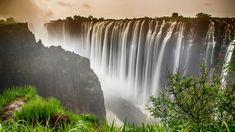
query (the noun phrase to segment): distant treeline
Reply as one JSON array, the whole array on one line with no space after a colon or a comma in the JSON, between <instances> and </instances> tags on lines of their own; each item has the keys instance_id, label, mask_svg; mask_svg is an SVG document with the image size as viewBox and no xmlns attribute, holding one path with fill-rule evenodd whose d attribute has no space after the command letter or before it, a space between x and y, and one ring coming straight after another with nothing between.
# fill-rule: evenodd
<instances>
[{"instance_id":1,"label":"distant treeline","mask_svg":"<svg viewBox=\"0 0 235 132\"><path fill-rule=\"evenodd\" d=\"M72 17L66 17L66 19L63 19L53 20L50 22L61 22L66 21L66 22L83 21L92 21L96 22L101 21L111 21L128 20L168 20L166 21L170 20L185 21L194 20L207 22L212 20L213 21L217 20L221 21L221 20L225 21L229 23L233 23L235 22L235 18L227 17L212 17L211 15L204 13L199 13L194 17L185 17L175 12L174 14L173 12L171 16L155 17L149 17L135 18L116 19L105 19L104 17L98 18L96 18L92 16L84 17L85 16L76 15Z\"/></svg>"},{"instance_id":2,"label":"distant treeline","mask_svg":"<svg viewBox=\"0 0 235 132\"><path fill-rule=\"evenodd\" d=\"M199 30L203 30L208 28L209 24L213 21L216 27L220 27L226 31L228 35L227 37L231 39L228 40L232 40L234 39L235 25L235 18L225 17L212 17L211 15L204 13L199 13L194 17L185 17L176 13L172 13L172 15L170 16L157 17L153 18L149 17L135 18L115 19L106 19L102 17L100 18L96 18L92 16L87 17L76 15L72 17L68 17L64 19L53 20L49 23L54 23L58 24L65 23L70 23L67 25L77 25L82 22L89 22L91 21L95 23L97 22L106 21L124 21L122 22L141 20L148 20L146 21L156 20L161 22L166 21L176 21L190 24L195 23L196 23L200 26L198 26Z\"/></svg>"},{"instance_id":3,"label":"distant treeline","mask_svg":"<svg viewBox=\"0 0 235 132\"><path fill-rule=\"evenodd\" d=\"M14 18L10 17L11 18L1 19L0 20L0 24L9 24L16 23Z\"/></svg>"}]
</instances>

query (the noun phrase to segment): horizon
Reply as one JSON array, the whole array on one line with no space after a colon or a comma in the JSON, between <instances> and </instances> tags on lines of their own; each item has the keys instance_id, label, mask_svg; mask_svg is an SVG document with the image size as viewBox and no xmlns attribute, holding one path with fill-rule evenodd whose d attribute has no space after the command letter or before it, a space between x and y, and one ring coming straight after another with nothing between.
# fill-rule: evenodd
<instances>
[{"instance_id":1,"label":"horizon","mask_svg":"<svg viewBox=\"0 0 235 132\"><path fill-rule=\"evenodd\" d=\"M172 13L176 12L180 15L187 17L195 17L196 14L201 12L212 15L214 17L222 17L220 18L229 17L235 17L235 1L233 0L196 0L192 1L184 0L173 1L169 0L160 1L150 0L145 1L137 0L101 0L97 1L93 0L80 0L82 1L70 0L65 1L59 0L23 0L19 1L15 0L7 0L9 1L0 0L0 18L14 17L16 20L21 21L35 22L42 21L54 20L63 19L67 17L76 15L85 16L94 16L94 18L99 18L103 17L107 19L112 19L139 18L148 17L152 18L156 17L171 16Z\"/></svg>"},{"instance_id":2,"label":"horizon","mask_svg":"<svg viewBox=\"0 0 235 132\"><path fill-rule=\"evenodd\" d=\"M66 18L70 17L74 19L74 16L78 16L82 17L87 18L91 16L96 19L104 18L102 19L107 20L121 20L130 19L128 20L137 19L142 19L146 18L151 19L166 18L164 17L169 18L171 18L173 13L178 13L176 12L172 12L172 14L171 15L163 16L148 17L148 16L139 17L125 18L107 18L100 16L102 17L96 17L91 15L85 16L77 14L76 14L72 16L65 16L64 18L52 19L48 19L48 22L60 20L66 20ZM213 16L210 14L205 13L207 12L198 12L201 13L205 14L210 15L211 18L224 18L235 19L235 16L230 17L228 16L229 17L225 16L223 17ZM6 20L8 18L12 18L16 20L16 22L23 23L27 22L26 23L29 21L17 21L17 19L15 19L15 18L11 16L6 16L8 17L0 17L0 20ZM178 14L179 16L177 17L190 18L197 18L197 16L196 15L199 13L195 14L195 16L188 16L184 16L180 14Z\"/></svg>"}]
</instances>

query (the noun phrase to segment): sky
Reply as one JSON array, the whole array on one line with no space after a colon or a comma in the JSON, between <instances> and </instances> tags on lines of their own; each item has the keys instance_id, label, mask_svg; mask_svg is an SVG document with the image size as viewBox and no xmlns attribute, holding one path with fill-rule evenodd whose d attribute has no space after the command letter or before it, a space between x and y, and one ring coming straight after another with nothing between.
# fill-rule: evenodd
<instances>
[{"instance_id":1,"label":"sky","mask_svg":"<svg viewBox=\"0 0 235 132\"><path fill-rule=\"evenodd\" d=\"M121 18L146 17L144 16L153 17L170 16L173 12L177 12L181 15L186 16L195 16L197 13L202 12L209 14L213 16L226 17L235 17L235 0L0 0L0 17L4 18L7 17L13 17L20 21L45 21L54 19L65 18L68 16L72 16L76 15L87 16L91 15L95 17L114 18L114 19Z\"/></svg>"}]
</instances>

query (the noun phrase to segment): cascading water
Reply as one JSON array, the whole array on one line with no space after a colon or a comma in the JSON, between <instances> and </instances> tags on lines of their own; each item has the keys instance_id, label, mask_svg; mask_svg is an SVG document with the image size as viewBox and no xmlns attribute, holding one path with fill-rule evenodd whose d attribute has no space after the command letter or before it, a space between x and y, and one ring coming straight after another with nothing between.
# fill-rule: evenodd
<instances>
[{"instance_id":1,"label":"cascading water","mask_svg":"<svg viewBox=\"0 0 235 132\"><path fill-rule=\"evenodd\" d=\"M57 24L50 23L46 25L49 41L51 43L62 43L64 48L77 52L81 55L90 58L91 66L98 75L100 79L104 92L112 89L114 94L122 95L129 100L131 100L136 104L145 104L150 95L157 95L164 85L167 74L180 72L186 75L189 74L198 75L200 72L200 65L204 63L207 68L210 69L215 65L215 53L220 54L225 51L223 49L215 48L221 46L216 42L215 35L215 23L211 22L206 28L200 28L200 24L193 22L189 23L173 21L157 20L152 19L148 20L136 19L138 20L120 20L94 21L83 21L75 23L67 23L63 21ZM209 73L211 77L213 72ZM231 47L227 49L231 50Z\"/></svg>"},{"instance_id":2,"label":"cascading water","mask_svg":"<svg viewBox=\"0 0 235 132\"><path fill-rule=\"evenodd\" d=\"M233 40L230 44L227 50L225 58L225 64L223 65L223 69L221 75L222 80L221 81L223 85L226 85L226 77L228 73L228 69L227 69L229 64L231 61L233 53L235 46L235 40Z\"/></svg>"},{"instance_id":3,"label":"cascading water","mask_svg":"<svg viewBox=\"0 0 235 132\"><path fill-rule=\"evenodd\" d=\"M154 72L153 70L154 74L153 87L156 89L160 88L161 86L160 82L161 83L160 77L161 75L162 70L161 72L161 70L163 61L164 53L166 46L167 43L171 36L173 32L173 30L176 24L176 22L172 22L174 23L171 23L170 27L167 32L167 34L164 39L160 47L160 51L158 55L157 63L156 64L156 68ZM155 94L154 92L153 94Z\"/></svg>"},{"instance_id":4,"label":"cascading water","mask_svg":"<svg viewBox=\"0 0 235 132\"><path fill-rule=\"evenodd\" d=\"M214 35L215 31L215 26L213 22L211 23L210 23L208 32L207 33L206 40L204 44L206 46L205 65L207 68L207 69L211 70L212 64L213 66L214 56L215 44L216 44ZM212 78L213 74L213 72L210 72L209 77Z\"/></svg>"}]
</instances>

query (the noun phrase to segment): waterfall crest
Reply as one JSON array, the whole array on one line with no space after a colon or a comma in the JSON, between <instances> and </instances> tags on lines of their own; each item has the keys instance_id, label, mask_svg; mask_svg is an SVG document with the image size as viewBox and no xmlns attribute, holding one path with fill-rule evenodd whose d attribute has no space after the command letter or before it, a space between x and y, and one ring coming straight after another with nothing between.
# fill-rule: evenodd
<instances>
[{"instance_id":1,"label":"waterfall crest","mask_svg":"<svg viewBox=\"0 0 235 132\"><path fill-rule=\"evenodd\" d=\"M125 20L101 21L95 22L91 21L87 21L75 23L71 23L61 22L61 24L47 24L46 29L48 33L49 43L62 43L64 48L77 52L81 55L90 58L91 66L98 75L102 84L102 78L109 78L109 80L113 80L120 88L125 96L137 104L144 104L151 95L157 95L164 86L165 80L168 74L179 72L186 75L188 74L197 75L200 73L200 65L203 64L209 69L213 68L217 62L214 59L224 52L226 48L221 48L221 44L215 39L216 29L214 22L209 23L206 29L201 28L200 24L193 22L187 23L183 22L159 20L143 20ZM210 76L213 77L213 70L211 70ZM229 46L228 51L233 49ZM198 38L202 38L199 41Z\"/></svg>"}]
</instances>

